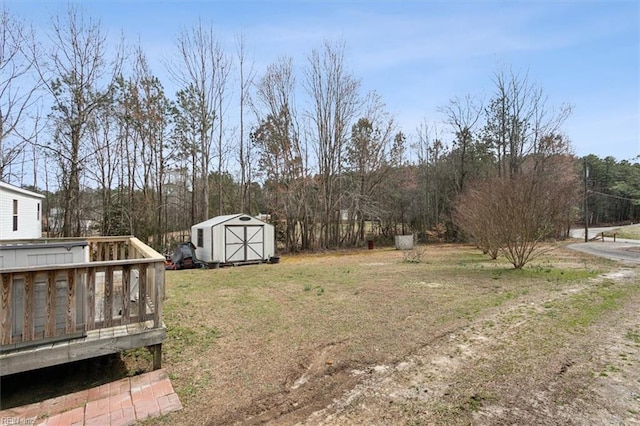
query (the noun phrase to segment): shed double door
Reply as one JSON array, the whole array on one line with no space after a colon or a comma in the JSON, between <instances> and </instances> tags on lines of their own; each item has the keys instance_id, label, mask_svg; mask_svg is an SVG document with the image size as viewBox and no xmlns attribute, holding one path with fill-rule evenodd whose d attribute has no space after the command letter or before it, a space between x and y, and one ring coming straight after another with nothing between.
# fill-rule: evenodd
<instances>
[{"instance_id":1,"label":"shed double door","mask_svg":"<svg viewBox=\"0 0 640 426\"><path fill-rule=\"evenodd\" d=\"M257 226L227 225L225 228L225 262L233 262L260 261L264 259L264 226Z\"/></svg>"}]
</instances>

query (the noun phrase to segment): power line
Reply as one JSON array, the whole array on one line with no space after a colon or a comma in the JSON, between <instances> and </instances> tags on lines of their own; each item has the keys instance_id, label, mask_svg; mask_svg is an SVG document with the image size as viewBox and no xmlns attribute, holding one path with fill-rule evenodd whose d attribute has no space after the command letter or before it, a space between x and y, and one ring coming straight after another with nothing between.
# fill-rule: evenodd
<instances>
[{"instance_id":1,"label":"power line","mask_svg":"<svg viewBox=\"0 0 640 426\"><path fill-rule=\"evenodd\" d=\"M635 199L616 195L603 193L597 191L589 190L586 192L613 198L629 201L636 202L640 202L640 199Z\"/></svg>"}]
</instances>

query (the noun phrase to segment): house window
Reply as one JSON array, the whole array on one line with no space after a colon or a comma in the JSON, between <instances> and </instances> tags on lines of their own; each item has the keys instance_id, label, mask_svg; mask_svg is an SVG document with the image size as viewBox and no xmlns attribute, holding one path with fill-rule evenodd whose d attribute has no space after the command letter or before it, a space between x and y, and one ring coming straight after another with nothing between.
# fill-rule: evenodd
<instances>
[{"instance_id":1,"label":"house window","mask_svg":"<svg viewBox=\"0 0 640 426\"><path fill-rule=\"evenodd\" d=\"M39 222L40 218L40 210L41 206L40 203L37 203L37 219Z\"/></svg>"},{"instance_id":2,"label":"house window","mask_svg":"<svg viewBox=\"0 0 640 426\"><path fill-rule=\"evenodd\" d=\"M14 199L13 202L13 231L17 231L18 229L18 200Z\"/></svg>"},{"instance_id":3,"label":"house window","mask_svg":"<svg viewBox=\"0 0 640 426\"><path fill-rule=\"evenodd\" d=\"M203 230L204 229L200 228L198 229L197 230L197 247L204 247L203 240Z\"/></svg>"}]
</instances>

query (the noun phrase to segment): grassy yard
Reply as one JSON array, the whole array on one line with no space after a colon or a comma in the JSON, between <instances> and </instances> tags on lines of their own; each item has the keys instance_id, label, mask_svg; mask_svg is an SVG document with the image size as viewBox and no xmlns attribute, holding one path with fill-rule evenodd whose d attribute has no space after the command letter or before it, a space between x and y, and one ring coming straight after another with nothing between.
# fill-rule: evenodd
<instances>
[{"instance_id":1,"label":"grassy yard","mask_svg":"<svg viewBox=\"0 0 640 426\"><path fill-rule=\"evenodd\" d=\"M282 256L280 263L205 270L167 271L164 319L169 334L163 345L163 363L184 406L184 410L146 422L150 425L302 424L306 425L363 424L632 424L640 412L637 385L640 381L640 296L637 265L612 262L566 249L561 244L519 271L502 259L493 261L471 246L433 245L419 247L425 250L421 262L411 262L408 253L387 248ZM152 367L149 352L142 348L123 353L3 378L0 399L4 408L43 400L144 372Z\"/></svg>"},{"instance_id":2,"label":"grassy yard","mask_svg":"<svg viewBox=\"0 0 640 426\"><path fill-rule=\"evenodd\" d=\"M605 312L616 309L628 290L612 286L597 287L572 296L572 289L585 286L590 279L612 267L613 263L559 248L540 258L522 270L515 270L505 261L492 261L471 246L429 245L421 263L405 263L403 253L392 249L382 249L293 256L283 256L280 263L206 270L166 271L167 298L163 315L169 334L163 348L163 367L167 369L185 410L160 419L165 424L221 424L237 422L259 423L280 418L300 419L325 406L358 383L358 377L351 372L401 362L441 338L479 321L491 329L494 316L516 307L540 302L542 330L531 330L526 339L514 342L543 357L553 350L553 345L594 322ZM147 356L142 350L127 353L127 364L134 366ZM509 370L523 360L508 356L501 368ZM517 322L520 312L516 310L499 320Z\"/></svg>"},{"instance_id":3,"label":"grassy yard","mask_svg":"<svg viewBox=\"0 0 640 426\"><path fill-rule=\"evenodd\" d=\"M617 238L630 239L640 240L640 225L633 225L635 226L630 226L613 230L608 232L605 232L605 236L613 237L613 234L616 233Z\"/></svg>"}]
</instances>

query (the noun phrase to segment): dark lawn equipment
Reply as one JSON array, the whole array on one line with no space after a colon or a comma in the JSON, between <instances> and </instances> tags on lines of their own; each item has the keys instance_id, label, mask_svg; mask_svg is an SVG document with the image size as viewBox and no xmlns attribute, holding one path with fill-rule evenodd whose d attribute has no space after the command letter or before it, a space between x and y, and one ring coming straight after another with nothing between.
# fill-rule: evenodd
<instances>
[{"instance_id":1,"label":"dark lawn equipment","mask_svg":"<svg viewBox=\"0 0 640 426\"><path fill-rule=\"evenodd\" d=\"M197 259L195 252L195 246L190 242L185 242L178 245L171 256L167 256L165 263L165 269L172 270L203 268L207 265Z\"/></svg>"}]
</instances>

